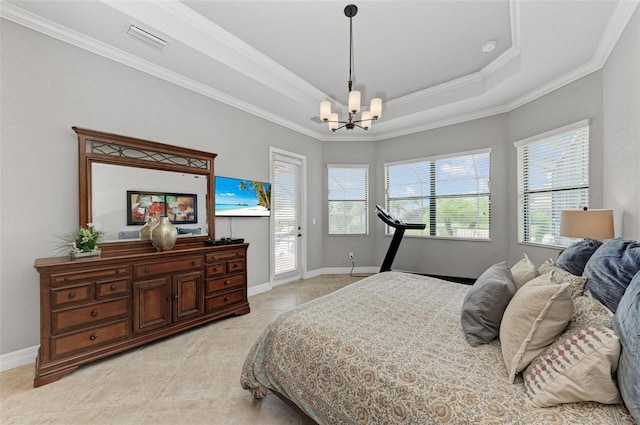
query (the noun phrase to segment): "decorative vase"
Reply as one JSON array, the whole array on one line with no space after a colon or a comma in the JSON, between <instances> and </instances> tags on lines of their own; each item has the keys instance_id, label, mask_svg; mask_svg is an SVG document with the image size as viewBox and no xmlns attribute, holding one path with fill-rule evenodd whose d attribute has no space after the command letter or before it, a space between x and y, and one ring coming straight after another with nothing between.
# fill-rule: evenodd
<instances>
[{"instance_id":1,"label":"decorative vase","mask_svg":"<svg viewBox=\"0 0 640 425\"><path fill-rule=\"evenodd\" d=\"M152 216L148 217L147 221L140 231L140 239L143 240L151 240L151 231L152 231L154 227L158 225L158 221L156 217L155 216Z\"/></svg>"},{"instance_id":2,"label":"decorative vase","mask_svg":"<svg viewBox=\"0 0 640 425\"><path fill-rule=\"evenodd\" d=\"M69 255L73 259L88 257L96 256L100 256L101 254L101 249L97 247L90 251L71 251Z\"/></svg>"},{"instance_id":3,"label":"decorative vase","mask_svg":"<svg viewBox=\"0 0 640 425\"><path fill-rule=\"evenodd\" d=\"M151 230L151 240L154 247L159 251L169 250L174 247L177 239L177 230L169 220L167 217L161 217L158 224Z\"/></svg>"}]
</instances>

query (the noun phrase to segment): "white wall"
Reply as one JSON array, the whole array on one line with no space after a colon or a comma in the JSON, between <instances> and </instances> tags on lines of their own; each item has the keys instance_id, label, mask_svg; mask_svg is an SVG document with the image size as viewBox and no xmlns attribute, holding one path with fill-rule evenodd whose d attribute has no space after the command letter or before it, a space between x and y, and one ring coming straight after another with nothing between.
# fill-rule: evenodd
<instances>
[{"instance_id":1,"label":"white wall","mask_svg":"<svg viewBox=\"0 0 640 425\"><path fill-rule=\"evenodd\" d=\"M265 181L269 180L269 145L307 156L310 175L320 176L322 172L322 146L320 142L153 77L2 19L0 45L2 69L0 78L1 144L0 267L0 355L39 344L39 280L33 264L35 258L57 256L55 234L65 234L78 226L78 178L77 137L70 127L77 126L218 153L215 163L215 174ZM269 218L233 218L233 236L244 237L250 244L248 255L249 287L269 282ZM307 231L310 270L321 268L323 263L321 224L317 224ZM311 196L308 209L321 220L321 196ZM318 195L322 190L321 179L308 180L307 192ZM228 219L218 218L215 224L226 230L221 235L226 235Z\"/></svg>"},{"instance_id":2,"label":"white wall","mask_svg":"<svg viewBox=\"0 0 640 425\"><path fill-rule=\"evenodd\" d=\"M607 61L603 71L603 119L604 123L603 146L603 207L614 209L614 217L621 222L616 226L626 238L640 240L640 8L635 13Z\"/></svg>"}]
</instances>

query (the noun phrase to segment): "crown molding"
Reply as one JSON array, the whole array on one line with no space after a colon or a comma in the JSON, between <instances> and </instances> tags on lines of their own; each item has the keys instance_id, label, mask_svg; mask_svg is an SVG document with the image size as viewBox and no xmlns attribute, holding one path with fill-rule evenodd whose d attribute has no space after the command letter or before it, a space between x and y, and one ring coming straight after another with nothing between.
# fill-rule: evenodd
<instances>
[{"instance_id":1,"label":"crown molding","mask_svg":"<svg viewBox=\"0 0 640 425\"><path fill-rule=\"evenodd\" d=\"M248 113L316 139L321 138L321 133L312 131L300 125L270 112L179 74L87 36L8 3L2 2L0 9L0 17L87 51L101 56L142 72L156 77Z\"/></svg>"},{"instance_id":2,"label":"crown molding","mask_svg":"<svg viewBox=\"0 0 640 425\"><path fill-rule=\"evenodd\" d=\"M80 48L91 52L166 81L312 138L322 141L379 141L508 112L602 68L640 2L634 0L619 2L590 61L575 69L505 104L430 122L405 126L397 130L386 131L373 129L367 134L337 136L313 130L213 88L89 37L20 8L10 3L0 2L0 17ZM268 70L268 79L256 78L261 83L305 105L306 100L296 95L296 91L312 98L324 100L331 98L256 50L179 2L154 2L155 6L173 15L214 39L227 50L231 50L263 70ZM510 11L512 46L480 71L385 103L388 109L419 101L450 92L470 86L484 84L489 77L520 57L520 6L518 0L510 0ZM278 78L281 86L283 81L295 87L294 91L278 90L272 83L274 78ZM423 119L428 110L408 118L412 121ZM107 5L120 4L124 2L106 1ZM485 87L480 87L480 95L485 92ZM392 129L394 119L387 122ZM347 108L332 99L342 109Z\"/></svg>"},{"instance_id":3,"label":"crown molding","mask_svg":"<svg viewBox=\"0 0 640 425\"><path fill-rule=\"evenodd\" d=\"M640 1L632 0L634 1L620 1L617 6L590 61L531 91L507 104L508 111L513 110L560 88L603 68L609 55L612 51L638 6Z\"/></svg>"}]
</instances>

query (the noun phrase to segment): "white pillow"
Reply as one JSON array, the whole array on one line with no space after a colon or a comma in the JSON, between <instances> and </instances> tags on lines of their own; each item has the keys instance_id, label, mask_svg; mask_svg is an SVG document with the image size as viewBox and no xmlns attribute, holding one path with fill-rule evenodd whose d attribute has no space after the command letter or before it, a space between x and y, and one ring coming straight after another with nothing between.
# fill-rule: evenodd
<instances>
[{"instance_id":1,"label":"white pillow","mask_svg":"<svg viewBox=\"0 0 640 425\"><path fill-rule=\"evenodd\" d=\"M531 261L526 254L523 254L523 258L514 265L511 269L511 271L516 289L520 289L523 285L537 276L538 276L538 271L535 266Z\"/></svg>"},{"instance_id":2,"label":"white pillow","mask_svg":"<svg viewBox=\"0 0 640 425\"><path fill-rule=\"evenodd\" d=\"M552 280L552 274L545 274L530 281L518 290L507 307L503 316L500 329L500 338L504 362L509 375L509 382L513 382L517 373L525 369L529 363L557 338L565 329L572 315L574 308L572 298L569 291L570 283L558 283Z\"/></svg>"}]
</instances>

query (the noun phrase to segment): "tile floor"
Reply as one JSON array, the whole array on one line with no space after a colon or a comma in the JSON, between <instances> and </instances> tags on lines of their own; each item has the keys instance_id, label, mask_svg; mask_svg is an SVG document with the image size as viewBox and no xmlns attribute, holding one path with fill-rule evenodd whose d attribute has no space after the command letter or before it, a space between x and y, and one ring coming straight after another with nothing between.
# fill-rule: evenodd
<instances>
[{"instance_id":1,"label":"tile floor","mask_svg":"<svg viewBox=\"0 0 640 425\"><path fill-rule=\"evenodd\" d=\"M172 424L245 425L306 424L297 414L274 395L255 401L239 384L240 373L246 354L263 329L282 313L296 306L361 279L347 275L327 275L280 286L268 292L250 297L251 314L225 319L81 367L76 371L53 383L33 389L34 363L0 373L0 423L4 425L15 424L60 424L69 425L118 424Z\"/></svg>"}]
</instances>

